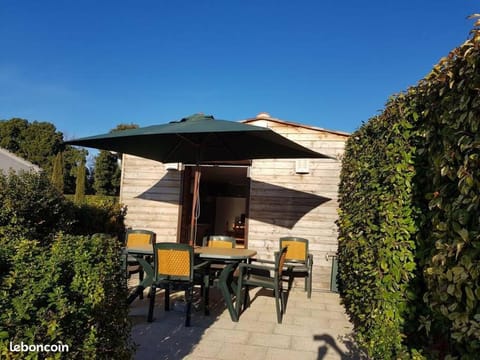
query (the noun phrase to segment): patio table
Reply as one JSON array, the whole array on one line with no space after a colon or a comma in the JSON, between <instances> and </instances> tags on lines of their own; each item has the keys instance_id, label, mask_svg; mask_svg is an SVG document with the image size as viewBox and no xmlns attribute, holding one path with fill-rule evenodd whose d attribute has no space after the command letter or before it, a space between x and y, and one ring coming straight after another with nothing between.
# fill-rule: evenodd
<instances>
[{"instance_id":1,"label":"patio table","mask_svg":"<svg viewBox=\"0 0 480 360\"><path fill-rule=\"evenodd\" d=\"M235 311L232 299L232 295L234 292L231 285L233 273L240 262L246 261L258 253L254 250L238 248L226 248L204 247L199 247L194 250L198 257L204 260L209 260L224 263L225 265L218 278L218 286L223 296L232 321L237 322L238 318L237 312Z\"/></svg>"},{"instance_id":2,"label":"patio table","mask_svg":"<svg viewBox=\"0 0 480 360\"><path fill-rule=\"evenodd\" d=\"M194 251L197 256L204 260L211 260L217 262L224 263L225 265L218 278L218 286L223 296L232 321L237 322L238 318L237 313L234 308L232 297L233 292L231 286L231 279L235 270L239 263L247 260L258 253L254 250L238 248L225 248L203 247L196 247ZM127 300L129 304L138 296L142 293L145 288L151 286L155 277L152 265L144 257L148 255L153 256L153 248L127 248L127 254L136 257L146 274L143 280L130 294Z\"/></svg>"}]
</instances>

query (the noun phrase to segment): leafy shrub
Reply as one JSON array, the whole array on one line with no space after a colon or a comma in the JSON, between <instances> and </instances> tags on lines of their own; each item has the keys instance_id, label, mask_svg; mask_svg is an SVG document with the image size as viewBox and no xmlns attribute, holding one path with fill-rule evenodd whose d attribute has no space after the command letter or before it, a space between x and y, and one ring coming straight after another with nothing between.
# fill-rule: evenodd
<instances>
[{"instance_id":1,"label":"leafy shrub","mask_svg":"<svg viewBox=\"0 0 480 360\"><path fill-rule=\"evenodd\" d=\"M480 139L479 130L480 108L480 32L476 28L471 39L453 51L437 65L429 75L416 86L390 100L382 114L372 119L353 134L347 143L340 182L339 251L339 288L343 302L356 330L359 342L371 357L381 359L420 357L475 359L480 349L480 184Z\"/></svg>"},{"instance_id":2,"label":"leafy shrub","mask_svg":"<svg viewBox=\"0 0 480 360\"><path fill-rule=\"evenodd\" d=\"M121 242L125 231L124 220L127 208L118 203L118 198L111 196L96 196L86 196L86 202L82 204L73 204L75 222L72 227L72 233L79 235L86 235L98 233L107 233L116 236Z\"/></svg>"},{"instance_id":3,"label":"leafy shrub","mask_svg":"<svg viewBox=\"0 0 480 360\"><path fill-rule=\"evenodd\" d=\"M99 235L90 237L61 235L56 237L50 249L40 246L38 242L29 240L14 240L15 251L11 261L13 268L10 273L2 278L0 289L0 357L15 358L24 358L27 353L9 353L8 348L10 341L14 344L66 344L69 348L68 353L28 353L28 357L33 359L42 358L47 355L58 358L79 359L129 359L132 355L133 347L130 338L130 324L128 320L127 290L124 271L121 266L119 242L115 239Z\"/></svg>"},{"instance_id":4,"label":"leafy shrub","mask_svg":"<svg viewBox=\"0 0 480 360\"><path fill-rule=\"evenodd\" d=\"M2 205L0 208L0 233L10 237L24 238L40 240L43 243L47 244L52 241L52 234L61 231L68 231L73 223L71 207L60 192L53 186L45 173L24 172L19 174L14 173L6 174L0 172L0 202Z\"/></svg>"},{"instance_id":5,"label":"leafy shrub","mask_svg":"<svg viewBox=\"0 0 480 360\"><path fill-rule=\"evenodd\" d=\"M11 255L14 251L14 239L27 239L39 241L39 245L50 246L56 233L61 232L79 235L90 235L98 233L105 233L115 236L121 241L124 235L124 218L126 209L119 204L115 197L101 196L88 196L85 204L77 206L58 191L44 173L26 172L5 174L0 172L0 229L0 245L2 245L0 255L0 274L9 272Z\"/></svg>"},{"instance_id":6,"label":"leafy shrub","mask_svg":"<svg viewBox=\"0 0 480 360\"><path fill-rule=\"evenodd\" d=\"M30 173L0 175L0 231L0 357L14 358L16 354L8 354L8 345L10 341L15 344L23 342L27 344L67 344L71 350L66 354L56 353L53 357L114 359L130 358L132 350L129 338L129 324L127 320L126 285L119 255L119 241L115 238L63 235L66 231L89 235L97 233L123 234L123 209L112 199L103 199L77 207L56 190L44 174ZM45 354L29 353L30 358L42 358ZM26 353L17 353L21 358Z\"/></svg>"}]
</instances>

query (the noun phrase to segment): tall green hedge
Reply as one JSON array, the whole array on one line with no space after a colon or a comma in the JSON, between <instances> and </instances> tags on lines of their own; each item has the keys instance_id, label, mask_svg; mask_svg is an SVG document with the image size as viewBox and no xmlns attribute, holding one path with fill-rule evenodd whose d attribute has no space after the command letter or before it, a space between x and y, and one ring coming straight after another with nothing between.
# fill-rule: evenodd
<instances>
[{"instance_id":1,"label":"tall green hedge","mask_svg":"<svg viewBox=\"0 0 480 360\"><path fill-rule=\"evenodd\" d=\"M75 222L71 225L71 233L79 235L87 235L95 233L107 233L115 236L122 242L125 231L124 221L127 209L126 207L118 203L118 197L111 196L91 195L87 195L84 202L80 204L72 204ZM71 196L66 198L72 198Z\"/></svg>"},{"instance_id":2,"label":"tall green hedge","mask_svg":"<svg viewBox=\"0 0 480 360\"><path fill-rule=\"evenodd\" d=\"M339 251L339 287L343 302L354 324L359 342L372 358L385 359L418 357L439 358L446 356L475 359L480 348L480 208L480 135L479 131L480 115L480 34L475 28L470 39L443 59L423 81L388 102L382 114L372 119L353 134L347 143L340 184Z\"/></svg>"},{"instance_id":3,"label":"tall green hedge","mask_svg":"<svg viewBox=\"0 0 480 360\"><path fill-rule=\"evenodd\" d=\"M46 246L52 241L54 234L60 231L67 233L79 235L91 235L97 233L107 233L122 238L125 230L124 221L126 210L122 205L118 203L118 198L105 196L86 196L85 202L77 205L73 201L73 196L64 196L55 187L45 173L23 172L6 174L0 171L0 233L12 237L32 239L39 241Z\"/></svg>"},{"instance_id":4,"label":"tall green hedge","mask_svg":"<svg viewBox=\"0 0 480 360\"><path fill-rule=\"evenodd\" d=\"M19 174L13 173L6 174L0 171L0 233L10 237L15 236L19 238L24 237L31 239L36 239L46 244L50 243L53 238L54 233L60 231L68 231L74 222L72 208L61 193L57 190L45 173L23 172Z\"/></svg>"},{"instance_id":5,"label":"tall green hedge","mask_svg":"<svg viewBox=\"0 0 480 360\"><path fill-rule=\"evenodd\" d=\"M347 144L343 164L340 188L339 289L347 311L350 315L358 335L358 341L366 347L370 356L388 359L388 354L403 354L402 346L405 334L403 330L408 314L414 312L417 295L411 289L415 267L415 242L413 238L417 230L415 219L415 212L412 208L412 180L414 176L411 124L405 119L397 121L400 114L405 115L404 97L401 96L390 102L384 114L371 120L355 133L351 137Z\"/></svg>"},{"instance_id":6,"label":"tall green hedge","mask_svg":"<svg viewBox=\"0 0 480 360\"><path fill-rule=\"evenodd\" d=\"M420 129L423 140L418 150L422 155L424 166L419 169L419 184L422 188L424 217L422 217L422 231L420 239L425 250L422 259L426 289L423 300L431 309L433 314L425 319L425 326L433 326L440 322L449 325L449 336L446 340L453 353L472 359L477 358L480 350L480 85L480 35L477 31L471 40L454 51L435 68L429 78L422 82L420 98L422 102L432 104L424 114Z\"/></svg>"},{"instance_id":7,"label":"tall green hedge","mask_svg":"<svg viewBox=\"0 0 480 360\"><path fill-rule=\"evenodd\" d=\"M127 291L124 271L121 266L119 242L115 239L99 235L90 237L59 235L50 248L40 246L38 242L29 240L14 241L15 251L11 262L12 268L8 275L2 277L0 285L0 358L42 359L48 357L70 359L130 359L133 351L128 318ZM68 352L49 353L41 352L11 352L12 346L23 344L31 345L46 344L54 345L63 344L68 346Z\"/></svg>"},{"instance_id":8,"label":"tall green hedge","mask_svg":"<svg viewBox=\"0 0 480 360\"><path fill-rule=\"evenodd\" d=\"M121 241L116 237L124 232L123 220L124 210L115 200L101 199L96 202L76 206L65 198L52 184L44 173L11 173L7 175L0 173L0 278L0 359L21 358L39 359L48 358L83 359L129 359L132 354L128 313L126 281L120 253ZM27 345L68 345L69 353L10 352L10 344L19 346L23 343ZM106 232L114 236L90 235ZM77 235L65 235L68 231Z\"/></svg>"}]
</instances>

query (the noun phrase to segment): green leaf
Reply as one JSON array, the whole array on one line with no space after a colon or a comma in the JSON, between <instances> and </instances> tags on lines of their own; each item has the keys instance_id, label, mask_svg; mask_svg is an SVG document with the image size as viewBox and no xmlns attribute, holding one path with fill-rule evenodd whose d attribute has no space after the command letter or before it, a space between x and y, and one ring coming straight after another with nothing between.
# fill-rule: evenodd
<instances>
[{"instance_id":1,"label":"green leaf","mask_svg":"<svg viewBox=\"0 0 480 360\"><path fill-rule=\"evenodd\" d=\"M448 285L447 289L447 293L451 295L453 295L455 291L455 285L453 284L449 284L451 285Z\"/></svg>"},{"instance_id":2,"label":"green leaf","mask_svg":"<svg viewBox=\"0 0 480 360\"><path fill-rule=\"evenodd\" d=\"M474 301L475 299L475 297L471 288L467 286L465 286L465 292L467 299L471 300L469 301Z\"/></svg>"},{"instance_id":3,"label":"green leaf","mask_svg":"<svg viewBox=\"0 0 480 360\"><path fill-rule=\"evenodd\" d=\"M380 265L381 269L385 272L387 272L388 268L388 266L386 262L384 261L386 260L381 260Z\"/></svg>"},{"instance_id":4,"label":"green leaf","mask_svg":"<svg viewBox=\"0 0 480 360\"><path fill-rule=\"evenodd\" d=\"M469 231L467 229L463 228L460 229L456 231L461 237L464 242L468 242L469 240Z\"/></svg>"},{"instance_id":5,"label":"green leaf","mask_svg":"<svg viewBox=\"0 0 480 360\"><path fill-rule=\"evenodd\" d=\"M466 243L457 243L456 248L456 254L455 258L458 259L458 257L465 244Z\"/></svg>"}]
</instances>

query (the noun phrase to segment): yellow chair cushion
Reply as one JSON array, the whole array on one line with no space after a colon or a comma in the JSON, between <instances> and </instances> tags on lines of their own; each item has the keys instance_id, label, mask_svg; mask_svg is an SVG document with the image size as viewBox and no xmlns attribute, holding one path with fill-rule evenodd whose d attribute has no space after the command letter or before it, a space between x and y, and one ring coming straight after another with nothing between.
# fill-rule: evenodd
<instances>
[{"instance_id":1,"label":"yellow chair cushion","mask_svg":"<svg viewBox=\"0 0 480 360\"><path fill-rule=\"evenodd\" d=\"M136 233L129 233L127 239L127 247L134 248L141 247L145 247L151 245L150 240L151 236L150 234Z\"/></svg>"},{"instance_id":2,"label":"yellow chair cushion","mask_svg":"<svg viewBox=\"0 0 480 360\"><path fill-rule=\"evenodd\" d=\"M157 250L158 266L158 274L164 275L177 276L190 276L190 255L188 251L182 250L175 250L171 249L167 250L162 250Z\"/></svg>"},{"instance_id":3,"label":"yellow chair cushion","mask_svg":"<svg viewBox=\"0 0 480 360\"><path fill-rule=\"evenodd\" d=\"M208 245L209 247L220 248L232 248L232 243L227 241L211 240L208 241Z\"/></svg>"},{"instance_id":4,"label":"yellow chair cushion","mask_svg":"<svg viewBox=\"0 0 480 360\"><path fill-rule=\"evenodd\" d=\"M302 242L285 240L283 241L282 242L282 247L287 246L288 248L286 258L288 260L306 261L305 255L306 253L306 244Z\"/></svg>"}]
</instances>

